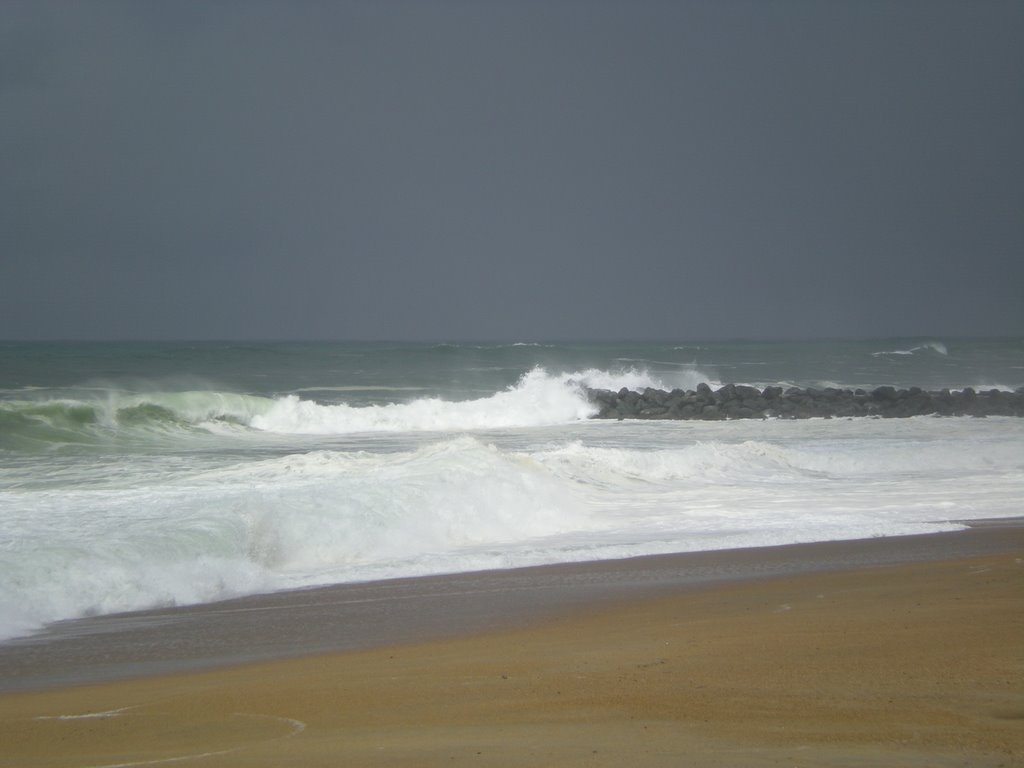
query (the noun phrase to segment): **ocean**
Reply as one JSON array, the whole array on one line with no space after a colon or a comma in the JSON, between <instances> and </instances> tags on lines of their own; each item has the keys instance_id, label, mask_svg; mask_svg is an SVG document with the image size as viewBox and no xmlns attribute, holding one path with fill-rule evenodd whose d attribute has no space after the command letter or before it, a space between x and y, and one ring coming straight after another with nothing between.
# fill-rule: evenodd
<instances>
[{"instance_id":1,"label":"ocean","mask_svg":"<svg viewBox=\"0 0 1024 768\"><path fill-rule=\"evenodd\" d=\"M639 555L956 530L967 519L1019 516L1024 495L1024 418L941 417L721 421L599 421L580 387L691 389L701 382L870 389L881 385L1012 390L1024 386L1024 338L699 343L34 343L0 342L0 639L24 636L56 620L327 584Z\"/></svg>"}]
</instances>

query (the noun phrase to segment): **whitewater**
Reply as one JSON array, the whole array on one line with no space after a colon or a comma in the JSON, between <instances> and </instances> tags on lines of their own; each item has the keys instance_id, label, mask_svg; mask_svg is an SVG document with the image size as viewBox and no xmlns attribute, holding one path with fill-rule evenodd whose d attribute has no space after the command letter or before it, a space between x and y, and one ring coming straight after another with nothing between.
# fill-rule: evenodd
<instances>
[{"instance_id":1,"label":"whitewater","mask_svg":"<svg viewBox=\"0 0 1024 768\"><path fill-rule=\"evenodd\" d=\"M823 419L704 422L597 421L583 388L694 388L698 383L854 387L895 386L1014 389L1024 384L1024 340L895 339L838 342L603 344L0 344L0 639L21 637L57 620L334 583L639 555L956 530L970 519L1018 516L1024 492L1024 418Z\"/></svg>"}]
</instances>

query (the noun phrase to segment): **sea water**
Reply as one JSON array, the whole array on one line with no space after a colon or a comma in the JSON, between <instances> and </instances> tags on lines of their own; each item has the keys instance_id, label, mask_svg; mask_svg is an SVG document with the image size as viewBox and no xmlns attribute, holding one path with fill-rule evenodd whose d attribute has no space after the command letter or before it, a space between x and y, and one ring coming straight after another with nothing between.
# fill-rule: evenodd
<instances>
[{"instance_id":1,"label":"sea water","mask_svg":"<svg viewBox=\"0 0 1024 768\"><path fill-rule=\"evenodd\" d=\"M597 421L581 387L691 389L701 382L808 386L1015 389L1024 384L1024 339L966 340L930 339L785 343L505 344L295 343L0 343L0 638L25 635L54 620L150 607L213 601L233 596L320 584L637 555L954 530L966 519L1017 516L1024 496L1024 418L823 419L704 422Z\"/></svg>"}]
</instances>

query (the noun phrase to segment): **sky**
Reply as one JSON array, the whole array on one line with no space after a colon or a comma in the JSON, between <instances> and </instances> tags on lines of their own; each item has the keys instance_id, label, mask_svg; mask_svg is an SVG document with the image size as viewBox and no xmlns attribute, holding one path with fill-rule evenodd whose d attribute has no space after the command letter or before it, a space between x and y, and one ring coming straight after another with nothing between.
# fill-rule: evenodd
<instances>
[{"instance_id":1,"label":"sky","mask_svg":"<svg viewBox=\"0 0 1024 768\"><path fill-rule=\"evenodd\" d=\"M89 2L0 0L0 339L337 339L450 340L689 339L1024 335L1024 2L912 0L622 0L382 0L321 2L240 0Z\"/></svg>"}]
</instances>

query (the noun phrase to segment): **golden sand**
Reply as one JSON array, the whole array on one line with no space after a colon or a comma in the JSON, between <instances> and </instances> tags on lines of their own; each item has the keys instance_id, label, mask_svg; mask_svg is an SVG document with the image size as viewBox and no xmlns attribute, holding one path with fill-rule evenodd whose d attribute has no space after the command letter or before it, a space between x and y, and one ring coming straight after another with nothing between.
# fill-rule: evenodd
<instances>
[{"instance_id":1,"label":"golden sand","mask_svg":"<svg viewBox=\"0 0 1024 768\"><path fill-rule=\"evenodd\" d=\"M297 766L1024 766L1024 558L1012 554L728 584L602 608L515 630L415 645L0 697L0 766Z\"/></svg>"}]
</instances>

